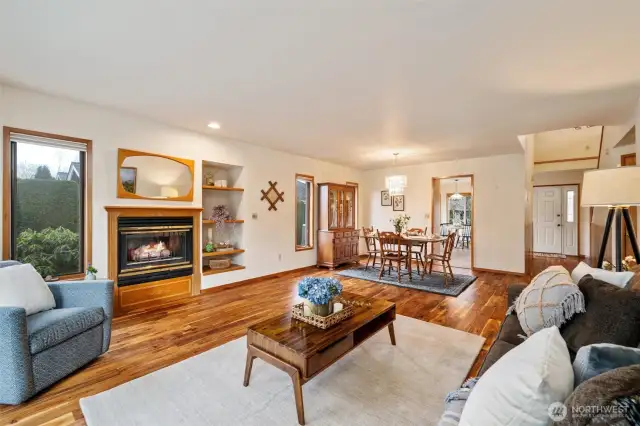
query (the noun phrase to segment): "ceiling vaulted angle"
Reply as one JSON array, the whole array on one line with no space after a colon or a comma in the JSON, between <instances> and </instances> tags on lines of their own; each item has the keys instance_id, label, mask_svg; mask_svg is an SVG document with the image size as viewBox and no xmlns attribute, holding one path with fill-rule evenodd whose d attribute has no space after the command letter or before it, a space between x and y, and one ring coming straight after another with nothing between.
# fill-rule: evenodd
<instances>
[{"instance_id":1,"label":"ceiling vaulted angle","mask_svg":"<svg viewBox=\"0 0 640 426\"><path fill-rule=\"evenodd\" d=\"M407 186L407 175L392 175L385 178L386 183L386 187L389 192L390 196L400 195L404 194L404 190ZM395 168L397 160L398 153L394 153L394 168Z\"/></svg>"}]
</instances>

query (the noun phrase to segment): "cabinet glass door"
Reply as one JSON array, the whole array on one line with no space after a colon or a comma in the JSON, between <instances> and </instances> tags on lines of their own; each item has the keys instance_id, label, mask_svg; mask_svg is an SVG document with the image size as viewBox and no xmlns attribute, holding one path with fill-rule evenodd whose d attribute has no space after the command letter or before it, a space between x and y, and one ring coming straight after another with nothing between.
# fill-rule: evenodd
<instances>
[{"instance_id":1,"label":"cabinet glass door","mask_svg":"<svg viewBox=\"0 0 640 426\"><path fill-rule=\"evenodd\" d=\"M354 203L355 195L352 189L345 189L343 193L344 193L344 228L354 228L355 224L354 217Z\"/></svg>"},{"instance_id":2,"label":"cabinet glass door","mask_svg":"<svg viewBox=\"0 0 640 426\"><path fill-rule=\"evenodd\" d=\"M329 189L329 210L328 212L329 216L328 221L330 229L339 228L339 191L335 189Z\"/></svg>"}]
</instances>

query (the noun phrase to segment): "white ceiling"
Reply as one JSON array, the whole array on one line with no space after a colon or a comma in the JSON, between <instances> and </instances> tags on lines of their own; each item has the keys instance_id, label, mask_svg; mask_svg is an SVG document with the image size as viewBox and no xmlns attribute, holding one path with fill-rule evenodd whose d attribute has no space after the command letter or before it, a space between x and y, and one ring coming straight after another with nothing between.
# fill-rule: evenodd
<instances>
[{"instance_id":1,"label":"white ceiling","mask_svg":"<svg viewBox=\"0 0 640 426\"><path fill-rule=\"evenodd\" d=\"M0 2L0 81L131 112L182 127L363 168L390 166L393 152L400 152L399 165L520 151L517 135L589 124L610 124L628 121L640 95L640 2L636 0L483 0L332 0L316 1L284 0L160 0L62 1L8 0ZM205 127L210 120L222 123L218 132Z\"/></svg>"}]
</instances>

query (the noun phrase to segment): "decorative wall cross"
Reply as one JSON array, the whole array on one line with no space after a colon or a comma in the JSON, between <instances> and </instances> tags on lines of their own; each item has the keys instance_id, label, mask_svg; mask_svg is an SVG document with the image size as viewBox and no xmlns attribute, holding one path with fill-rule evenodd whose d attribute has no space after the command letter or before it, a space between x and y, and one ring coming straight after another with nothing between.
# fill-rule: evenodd
<instances>
[{"instance_id":1,"label":"decorative wall cross","mask_svg":"<svg viewBox=\"0 0 640 426\"><path fill-rule=\"evenodd\" d=\"M280 201L284 202L283 196L285 192L279 192L276 187L277 182L269 181L269 189L265 191L266 190L261 190L262 195L261 200L266 200L270 205L268 209L269 211L273 209L273 210L277 211L276 202Z\"/></svg>"}]
</instances>

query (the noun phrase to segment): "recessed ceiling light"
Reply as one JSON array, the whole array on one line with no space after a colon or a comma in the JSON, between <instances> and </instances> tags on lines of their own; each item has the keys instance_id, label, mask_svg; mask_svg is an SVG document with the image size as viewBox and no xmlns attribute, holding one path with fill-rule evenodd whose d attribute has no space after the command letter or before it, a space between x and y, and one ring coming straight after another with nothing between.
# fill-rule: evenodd
<instances>
[{"instance_id":1,"label":"recessed ceiling light","mask_svg":"<svg viewBox=\"0 0 640 426\"><path fill-rule=\"evenodd\" d=\"M221 127L219 123L215 122L210 122L208 125L209 128L216 129L220 129Z\"/></svg>"}]
</instances>

